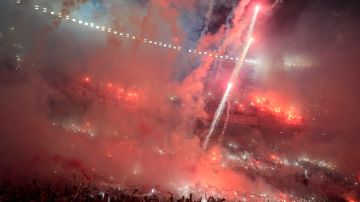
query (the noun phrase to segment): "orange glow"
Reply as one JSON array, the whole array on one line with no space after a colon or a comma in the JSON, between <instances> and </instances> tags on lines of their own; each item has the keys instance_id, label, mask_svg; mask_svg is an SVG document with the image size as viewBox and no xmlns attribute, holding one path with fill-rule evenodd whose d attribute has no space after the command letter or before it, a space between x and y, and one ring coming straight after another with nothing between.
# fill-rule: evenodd
<instances>
[{"instance_id":1,"label":"orange glow","mask_svg":"<svg viewBox=\"0 0 360 202\"><path fill-rule=\"evenodd\" d=\"M287 198L289 197L285 194L284 193L280 193L279 196L281 202L286 202L289 200Z\"/></svg>"},{"instance_id":2,"label":"orange glow","mask_svg":"<svg viewBox=\"0 0 360 202\"><path fill-rule=\"evenodd\" d=\"M86 82L90 82L90 78L89 77L85 77L84 80Z\"/></svg>"},{"instance_id":3,"label":"orange glow","mask_svg":"<svg viewBox=\"0 0 360 202\"><path fill-rule=\"evenodd\" d=\"M128 102L132 102L139 98L139 92L129 89L125 89L121 86L114 83L110 81L106 82L96 81L98 82L93 82L93 88L89 88L89 90L97 95L104 95L109 99L116 102L117 104L122 101ZM89 83L91 81L90 77L86 76L81 79L82 82Z\"/></svg>"},{"instance_id":4,"label":"orange glow","mask_svg":"<svg viewBox=\"0 0 360 202\"><path fill-rule=\"evenodd\" d=\"M126 95L126 101L133 102L137 100L138 98L138 93L133 91L129 91Z\"/></svg>"},{"instance_id":5,"label":"orange glow","mask_svg":"<svg viewBox=\"0 0 360 202\"><path fill-rule=\"evenodd\" d=\"M276 96L271 96L259 95L257 94L251 97L249 102L250 106L254 107L260 111L266 113L270 114L276 117L276 118L285 122L288 124L301 124L303 119L299 112L295 109L292 107L287 106L281 102L279 101L282 99L275 99ZM240 106L239 109L241 109Z\"/></svg>"},{"instance_id":6,"label":"orange glow","mask_svg":"<svg viewBox=\"0 0 360 202\"><path fill-rule=\"evenodd\" d=\"M279 161L279 157L275 154L271 154L270 157L271 160L275 161Z\"/></svg>"},{"instance_id":7,"label":"orange glow","mask_svg":"<svg viewBox=\"0 0 360 202\"><path fill-rule=\"evenodd\" d=\"M344 195L344 196L347 202L356 202L359 200L356 200L356 193L354 192L350 192L345 194Z\"/></svg>"},{"instance_id":8,"label":"orange glow","mask_svg":"<svg viewBox=\"0 0 360 202\"><path fill-rule=\"evenodd\" d=\"M212 162L216 162L220 161L222 156L218 148L214 148L209 154L209 157Z\"/></svg>"},{"instance_id":9,"label":"orange glow","mask_svg":"<svg viewBox=\"0 0 360 202\"><path fill-rule=\"evenodd\" d=\"M241 111L245 111L245 106L243 104L239 104L238 106L238 110Z\"/></svg>"}]
</instances>

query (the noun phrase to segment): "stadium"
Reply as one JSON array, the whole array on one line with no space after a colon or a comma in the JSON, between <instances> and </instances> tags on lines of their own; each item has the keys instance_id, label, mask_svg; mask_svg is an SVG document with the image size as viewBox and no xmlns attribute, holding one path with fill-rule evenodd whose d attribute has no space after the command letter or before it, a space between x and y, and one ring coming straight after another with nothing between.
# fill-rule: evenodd
<instances>
[{"instance_id":1,"label":"stadium","mask_svg":"<svg viewBox=\"0 0 360 202\"><path fill-rule=\"evenodd\" d=\"M354 202L360 200L360 170L359 135L360 130L359 85L359 57L358 44L360 4L355 1L299 0L55 0L3 0L0 4L0 129L1 133L0 154L0 201L210 201L341 201Z\"/></svg>"}]
</instances>

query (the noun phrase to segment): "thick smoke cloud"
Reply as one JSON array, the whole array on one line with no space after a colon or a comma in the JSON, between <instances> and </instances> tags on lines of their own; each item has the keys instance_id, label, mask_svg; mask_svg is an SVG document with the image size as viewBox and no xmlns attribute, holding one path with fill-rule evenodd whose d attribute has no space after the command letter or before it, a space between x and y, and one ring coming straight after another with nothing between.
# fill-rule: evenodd
<instances>
[{"instance_id":1,"label":"thick smoke cloud","mask_svg":"<svg viewBox=\"0 0 360 202\"><path fill-rule=\"evenodd\" d=\"M210 185L249 192L278 192L279 186L270 186L271 182L228 168L217 168L209 159L222 151L221 145L216 145L209 151L202 151L201 144L203 130L198 129L198 125L207 125L206 119L210 118L206 111L206 94L212 87L224 82L233 66L226 62L217 62L211 57L196 58L141 43L123 40L100 32L89 31L85 28L52 18L48 19L32 11L34 4L43 4L64 14L95 21L119 30L145 37L193 47L202 50L217 49L220 53L239 52L243 45L243 37L251 12L252 1L209 1L174 1L158 0L142 1L67 1L24 1L20 7L9 1L0 2L0 22L1 61L0 86L1 174L3 178L33 175L48 178L61 175L71 177L74 172L85 181L94 181L140 187L156 187L175 191L178 187ZM250 56L259 56L259 64L240 79L238 88L250 88L278 98L281 102L295 104L309 121L309 130L289 137L253 129L239 131L229 128L225 139L240 139L249 135L256 144L253 153L271 153L268 143L276 140L290 142L279 149L295 158L302 154L331 161L347 173L356 173L359 169L360 156L357 148L360 116L358 88L358 53L356 45L358 33L356 10L350 3L339 9L337 5L329 3L324 6L317 1L289 1L286 5L265 4L264 18L255 33L256 41ZM87 75L93 83L111 82L129 89L139 89L139 98L135 106L119 106L84 95L80 84ZM97 128L94 138L55 125L61 122L88 123ZM310 67L289 69L283 65L283 59L298 54L313 61ZM16 54L21 55L22 61L21 66L17 67ZM175 95L176 102L169 102L169 96ZM282 174L284 180L291 171L287 171ZM14 48L14 44L22 44L23 48ZM285 183L298 185L292 179Z\"/></svg>"},{"instance_id":2,"label":"thick smoke cloud","mask_svg":"<svg viewBox=\"0 0 360 202\"><path fill-rule=\"evenodd\" d=\"M22 56L25 60L20 69L14 72L3 68L2 83L10 83L1 87L1 109L2 149L1 172L4 176L18 176L36 174L46 178L53 175L69 175L73 170L85 180L97 180L127 185L144 186L154 186L159 185L164 189L176 189L181 186L210 185L219 186L225 189L239 188L250 191L258 186L269 188L262 181L254 182L243 175L231 170L219 171L217 179L213 178L213 166L208 161L209 156L202 151L199 136L193 132L196 118L204 118L205 114L202 95L204 82L212 61L206 61L182 81L178 83L172 79L177 67L176 53L138 43L125 42L99 33L90 33L73 26L67 27L66 22L47 21L29 11L36 2L24 2L23 8L17 8L9 2L8 5L12 12L3 13L3 21L12 22L11 18L16 18L19 22L13 21L15 27L24 30L33 30L26 37L33 39L31 44L25 47L26 51ZM195 12L191 1L159 1L155 0L146 3L136 2L121 3L109 2L104 8L109 10L109 16L92 16L92 19L107 19L110 25L152 38L178 43L183 42L185 34L180 26L179 18L187 12ZM76 85L85 75L100 81L118 83L127 87L137 86L141 90L136 108L123 108L76 96L78 89ZM85 122L89 122L100 128L94 137L88 138L54 126L61 119ZM79 9L84 6L90 10L95 7L88 1L65 1L47 5L53 9L60 8L63 15L74 15L79 17L86 11ZM177 106L168 101L168 94L177 92L182 104ZM6 37L14 36L17 30L9 31L4 27ZM133 10L126 14L118 14L125 6ZM24 19L33 17L33 21L30 25L23 24ZM12 41L21 40L21 36L15 36ZM18 77L24 77L19 81L14 81Z\"/></svg>"},{"instance_id":3,"label":"thick smoke cloud","mask_svg":"<svg viewBox=\"0 0 360 202\"><path fill-rule=\"evenodd\" d=\"M357 134L359 130L359 109L356 104L359 100L358 89L359 83L356 75L360 74L357 67L359 64L357 46L359 29L357 23L359 16L356 14L359 8L357 3L348 1L342 2L304 1L300 2L288 1L283 8L278 8L274 17L264 23L264 27L260 38L259 53L263 53L263 63L257 67L256 76L261 82L259 86L266 91L275 91L300 106L302 111L306 112L309 119L314 128L311 134L304 134L304 137L294 139L293 145L300 146L292 149L298 152L309 153L320 158L324 158L336 162L345 169L349 169L353 172L358 172L360 165L353 162L359 162L356 145L358 141ZM303 57L312 62L311 67L284 67L283 63L287 57ZM297 63L309 63L305 60L301 60Z\"/></svg>"}]
</instances>

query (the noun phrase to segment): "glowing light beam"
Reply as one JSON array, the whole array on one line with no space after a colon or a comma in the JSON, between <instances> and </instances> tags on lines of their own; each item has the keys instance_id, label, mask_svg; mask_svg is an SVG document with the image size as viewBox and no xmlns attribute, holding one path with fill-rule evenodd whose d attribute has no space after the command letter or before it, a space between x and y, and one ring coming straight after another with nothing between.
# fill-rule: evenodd
<instances>
[{"instance_id":1,"label":"glowing light beam","mask_svg":"<svg viewBox=\"0 0 360 202\"><path fill-rule=\"evenodd\" d=\"M253 41L252 35L255 25L257 17L260 7L256 5L255 10L255 11L252 17L247 35L247 41L245 46L241 53L238 61L237 62L235 67L232 72L230 79L229 84L223 95L220 103L216 111L213 119L210 126L209 131L207 135L203 144L203 148L205 151L207 147L213 133L223 113L225 105L231 92L232 87L233 83L236 83L238 76L239 72L245 61L245 58Z\"/></svg>"},{"instance_id":2,"label":"glowing light beam","mask_svg":"<svg viewBox=\"0 0 360 202\"><path fill-rule=\"evenodd\" d=\"M232 88L233 84L230 82L227 86L227 87L223 96L222 97L221 101L216 111L208 133L203 144L203 148L206 149L211 137L211 136L215 129L223 112L225 104L226 104L228 97Z\"/></svg>"}]
</instances>

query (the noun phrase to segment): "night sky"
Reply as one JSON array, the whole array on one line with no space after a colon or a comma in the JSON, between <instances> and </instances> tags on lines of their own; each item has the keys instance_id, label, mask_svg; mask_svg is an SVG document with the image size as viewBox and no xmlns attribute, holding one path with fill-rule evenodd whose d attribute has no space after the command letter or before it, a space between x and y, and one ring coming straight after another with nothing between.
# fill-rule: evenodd
<instances>
[{"instance_id":1,"label":"night sky","mask_svg":"<svg viewBox=\"0 0 360 202\"><path fill-rule=\"evenodd\" d=\"M236 190L240 193L253 193L271 201L287 200L292 201L360 201L360 79L360 1L352 0L107 0L1 0L0 8L0 181L11 180L21 183L26 177L54 181L60 176L70 179L75 172L80 180L112 186L153 187L183 196L191 192L199 195L213 191L210 187L216 187L216 194L232 199L240 199L224 190ZM234 82L230 95L208 147L203 147L210 125L223 94L229 86L230 76L236 66L241 67L239 76ZM247 35L256 4L260 8L252 36L254 40L242 65L239 59L248 40Z\"/></svg>"}]
</instances>

